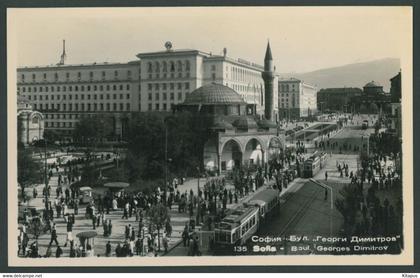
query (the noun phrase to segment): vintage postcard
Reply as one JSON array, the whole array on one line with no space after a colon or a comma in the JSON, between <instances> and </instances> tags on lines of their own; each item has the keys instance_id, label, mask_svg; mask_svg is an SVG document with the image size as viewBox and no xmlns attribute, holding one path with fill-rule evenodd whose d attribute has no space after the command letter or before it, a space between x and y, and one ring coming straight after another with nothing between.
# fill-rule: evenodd
<instances>
[{"instance_id":1,"label":"vintage postcard","mask_svg":"<svg viewBox=\"0 0 420 278\"><path fill-rule=\"evenodd\" d=\"M8 224L8 254L10 266L188 266L237 265L413 265L413 259L412 64L412 7L146 7L124 8L17 8L7 10L8 94Z\"/></svg>"}]
</instances>

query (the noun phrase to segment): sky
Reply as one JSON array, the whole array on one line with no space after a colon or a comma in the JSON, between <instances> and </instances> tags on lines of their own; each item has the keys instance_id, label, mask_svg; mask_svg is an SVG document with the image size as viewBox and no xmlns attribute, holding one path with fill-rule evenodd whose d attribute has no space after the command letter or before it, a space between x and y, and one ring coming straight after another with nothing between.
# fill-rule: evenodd
<instances>
[{"instance_id":1,"label":"sky","mask_svg":"<svg viewBox=\"0 0 420 278\"><path fill-rule=\"evenodd\" d=\"M171 41L174 49L190 48L221 55L223 48L227 47L227 55L232 58L240 58L262 64L268 39L270 43L277 72L299 73L336 66L385 58L400 58L407 38L408 25L411 21L409 8L395 7L237 7L184 8L88 8L8 9L8 39L17 49L16 60L19 67L55 64L59 62L62 49L62 39L66 40L67 64L75 64L101 62L124 62L137 60L136 54L143 52L162 51L166 41Z\"/></svg>"}]
</instances>

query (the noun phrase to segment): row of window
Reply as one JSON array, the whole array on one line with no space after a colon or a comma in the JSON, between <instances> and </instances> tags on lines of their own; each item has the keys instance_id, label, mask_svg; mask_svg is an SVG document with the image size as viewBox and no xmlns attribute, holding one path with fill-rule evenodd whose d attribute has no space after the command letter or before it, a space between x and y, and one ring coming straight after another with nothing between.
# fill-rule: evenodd
<instances>
[{"instance_id":1,"label":"row of window","mask_svg":"<svg viewBox=\"0 0 420 278\"><path fill-rule=\"evenodd\" d=\"M189 82L181 83L181 82L179 83L148 83L148 89L149 91L153 90L153 89L157 91L161 89L164 90L173 90L175 89L175 84L176 84L178 90L182 90L184 86L185 91L190 89L190 84Z\"/></svg>"},{"instance_id":2,"label":"row of window","mask_svg":"<svg viewBox=\"0 0 420 278\"><path fill-rule=\"evenodd\" d=\"M279 86L278 90L281 92L297 91L298 89L298 88L297 84L279 84Z\"/></svg>"},{"instance_id":3,"label":"row of window","mask_svg":"<svg viewBox=\"0 0 420 278\"><path fill-rule=\"evenodd\" d=\"M164 102L161 106L159 103L156 103L154 107L153 107L152 103L149 103L148 106L148 110L151 111L168 111L168 105L165 103ZM171 103L169 107L171 111L174 108L175 104L173 103Z\"/></svg>"},{"instance_id":4,"label":"row of window","mask_svg":"<svg viewBox=\"0 0 420 278\"><path fill-rule=\"evenodd\" d=\"M233 89L238 92L251 92L258 93L263 91L263 87L262 84L258 85L253 84L245 85L241 85L233 84Z\"/></svg>"},{"instance_id":5,"label":"row of window","mask_svg":"<svg viewBox=\"0 0 420 278\"><path fill-rule=\"evenodd\" d=\"M175 78L176 75L178 79L179 78L190 78L190 72L186 72L184 75L182 72L180 72L177 74L173 73L167 74L168 73L163 73L162 75L159 73L154 73L156 74L149 73L148 75L148 79L158 79L162 77L163 78Z\"/></svg>"},{"instance_id":6,"label":"row of window","mask_svg":"<svg viewBox=\"0 0 420 278\"><path fill-rule=\"evenodd\" d=\"M58 127L67 127L71 128L76 126L76 123L74 122L45 122L45 128Z\"/></svg>"},{"instance_id":7,"label":"row of window","mask_svg":"<svg viewBox=\"0 0 420 278\"><path fill-rule=\"evenodd\" d=\"M71 95L73 94L65 95L67 94L61 95L55 95L51 94L53 95L39 95L39 97L36 95L27 95L29 101L33 100L36 101L39 99L40 101L47 100L71 100L79 100L79 94ZM106 97L107 100L111 99L111 94L101 94L100 93L99 98L97 94L92 95L88 94L88 95L81 94L80 97L81 100L86 100L84 99L91 100L91 99L96 100L98 99L102 100ZM119 98L118 99L118 94L112 94L112 99L115 100L119 99L121 100L125 98L126 99L130 99L130 94L125 94L124 98L124 94L119 94Z\"/></svg>"},{"instance_id":8,"label":"row of window","mask_svg":"<svg viewBox=\"0 0 420 278\"><path fill-rule=\"evenodd\" d=\"M186 61L177 60L179 61L168 61L170 62L165 61L161 62L157 61L153 62L148 62L147 65L147 69L148 73L152 73L153 72L158 73L162 72L164 73L169 71L170 72L175 72L175 71L179 72L186 71L190 71L190 61L186 60Z\"/></svg>"},{"instance_id":9,"label":"row of window","mask_svg":"<svg viewBox=\"0 0 420 278\"><path fill-rule=\"evenodd\" d=\"M107 92L108 91L113 90L113 91L120 90L130 90L130 84L126 84L125 86L122 84L118 85L114 84L115 85L88 85L85 87L84 85L78 86L77 85L73 86L51 86L25 87L21 87L23 92L56 92L77 91L92 91L90 90L97 91L104 91L105 88Z\"/></svg>"},{"instance_id":10,"label":"row of window","mask_svg":"<svg viewBox=\"0 0 420 278\"><path fill-rule=\"evenodd\" d=\"M91 79L93 79L96 75L96 77L101 76L102 78L106 78L107 76L107 72L102 70L100 74L98 71L92 71L88 72L72 72L72 75L69 71L65 73L65 78L68 79L71 77L75 76L79 79L80 79L86 75L84 74L89 73L85 76L87 76ZM50 74L44 73L40 73L42 74L38 74L38 77L42 77L43 80L46 80L49 75ZM119 70L115 70L113 76L114 74L114 78L118 78L119 74ZM59 80L59 75L56 71L53 75L55 80ZM22 82L25 82L26 78L26 74L21 74L21 78ZM131 70L127 70L127 75L129 79L132 75L132 71ZM37 78L37 74L33 73L32 74L32 81L35 81ZM139 75L140 73L140 68L139 70Z\"/></svg>"},{"instance_id":11,"label":"row of window","mask_svg":"<svg viewBox=\"0 0 420 278\"><path fill-rule=\"evenodd\" d=\"M254 83L261 82L262 78L261 73L257 72L250 71L246 69L235 67L231 67L231 78L235 81L245 82L250 81Z\"/></svg>"},{"instance_id":12,"label":"row of window","mask_svg":"<svg viewBox=\"0 0 420 278\"><path fill-rule=\"evenodd\" d=\"M155 97L154 99L158 101L159 100L161 99L160 93L158 92L154 93ZM169 95L169 99L172 100L176 99L175 98L175 94L174 93L170 93ZM167 100L168 95L166 94L168 93L162 93L162 100ZM148 93L148 100L151 101L153 100L153 95L152 93ZM182 100L182 94L180 91L177 95L177 99L180 100ZM188 93L188 92L184 94L187 95Z\"/></svg>"},{"instance_id":13,"label":"row of window","mask_svg":"<svg viewBox=\"0 0 420 278\"><path fill-rule=\"evenodd\" d=\"M131 107L129 102L125 104L123 103L116 104L118 103L105 103L107 104L101 103L95 103L91 104L79 103L59 104L45 104L39 103L41 104L34 104L34 110L41 110L41 111L45 110L74 111L130 111Z\"/></svg>"}]
</instances>

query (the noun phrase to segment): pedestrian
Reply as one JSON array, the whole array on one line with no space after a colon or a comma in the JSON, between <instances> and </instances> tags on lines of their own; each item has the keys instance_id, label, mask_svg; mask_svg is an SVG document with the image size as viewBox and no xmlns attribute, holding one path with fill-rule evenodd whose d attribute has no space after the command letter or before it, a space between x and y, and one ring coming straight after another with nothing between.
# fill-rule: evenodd
<instances>
[{"instance_id":1,"label":"pedestrian","mask_svg":"<svg viewBox=\"0 0 420 278\"><path fill-rule=\"evenodd\" d=\"M92 214L92 224L94 231L96 228L96 221L97 217L96 214Z\"/></svg>"},{"instance_id":2,"label":"pedestrian","mask_svg":"<svg viewBox=\"0 0 420 278\"><path fill-rule=\"evenodd\" d=\"M189 237L188 226L186 225L184 229L182 234L183 246L185 247L189 245Z\"/></svg>"},{"instance_id":3,"label":"pedestrian","mask_svg":"<svg viewBox=\"0 0 420 278\"><path fill-rule=\"evenodd\" d=\"M329 172L325 171L325 181L327 181L328 177L328 173Z\"/></svg>"},{"instance_id":4,"label":"pedestrian","mask_svg":"<svg viewBox=\"0 0 420 278\"><path fill-rule=\"evenodd\" d=\"M57 236L56 225L55 222L52 226L51 235L51 239L49 245L50 247L52 243L55 242L58 247L59 245L59 244L57 240Z\"/></svg>"},{"instance_id":5,"label":"pedestrian","mask_svg":"<svg viewBox=\"0 0 420 278\"><path fill-rule=\"evenodd\" d=\"M142 256L143 245L143 241L141 237L138 237L136 243L135 242L136 255L140 256L141 254Z\"/></svg>"},{"instance_id":6,"label":"pedestrian","mask_svg":"<svg viewBox=\"0 0 420 278\"><path fill-rule=\"evenodd\" d=\"M57 246L56 253L56 258L60 258L63 253L63 251L60 246Z\"/></svg>"},{"instance_id":7,"label":"pedestrian","mask_svg":"<svg viewBox=\"0 0 420 278\"><path fill-rule=\"evenodd\" d=\"M168 250L169 241L166 235L165 234L162 240L165 254L169 251Z\"/></svg>"},{"instance_id":8,"label":"pedestrian","mask_svg":"<svg viewBox=\"0 0 420 278\"><path fill-rule=\"evenodd\" d=\"M111 255L112 249L110 241L108 241L106 245L106 257L110 257Z\"/></svg>"}]
</instances>

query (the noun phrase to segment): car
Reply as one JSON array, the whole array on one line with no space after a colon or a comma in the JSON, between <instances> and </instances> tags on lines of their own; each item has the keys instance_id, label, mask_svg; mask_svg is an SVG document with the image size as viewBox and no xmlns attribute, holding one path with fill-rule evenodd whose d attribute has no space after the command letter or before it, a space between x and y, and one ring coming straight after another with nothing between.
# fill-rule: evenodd
<instances>
[{"instance_id":1,"label":"car","mask_svg":"<svg viewBox=\"0 0 420 278\"><path fill-rule=\"evenodd\" d=\"M362 129L367 129L369 125L368 122L368 120L364 120L362 123Z\"/></svg>"}]
</instances>

